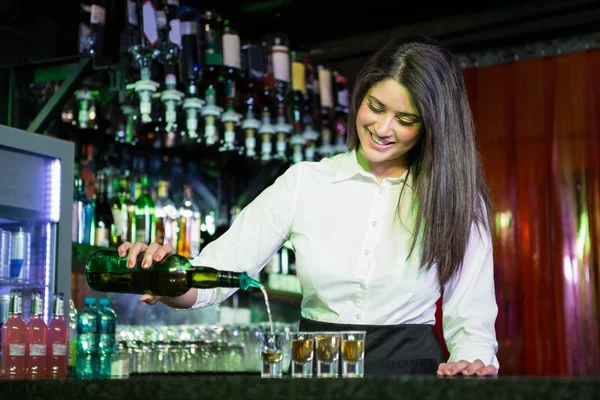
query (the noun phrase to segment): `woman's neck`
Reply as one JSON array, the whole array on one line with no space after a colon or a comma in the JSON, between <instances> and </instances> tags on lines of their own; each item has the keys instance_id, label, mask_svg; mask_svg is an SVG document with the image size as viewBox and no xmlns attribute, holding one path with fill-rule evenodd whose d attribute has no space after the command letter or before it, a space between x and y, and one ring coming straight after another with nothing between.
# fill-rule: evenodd
<instances>
[{"instance_id":1,"label":"woman's neck","mask_svg":"<svg viewBox=\"0 0 600 400\"><path fill-rule=\"evenodd\" d=\"M380 184L385 178L399 178L409 169L409 164L405 155L400 158L376 163L368 161L361 150L360 146L357 150L357 160L359 164L364 170L373 174Z\"/></svg>"}]
</instances>

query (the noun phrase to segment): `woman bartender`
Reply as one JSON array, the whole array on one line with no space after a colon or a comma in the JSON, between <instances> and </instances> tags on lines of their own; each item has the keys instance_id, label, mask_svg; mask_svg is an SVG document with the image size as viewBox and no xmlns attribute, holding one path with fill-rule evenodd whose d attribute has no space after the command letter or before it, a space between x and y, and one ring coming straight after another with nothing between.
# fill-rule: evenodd
<instances>
[{"instance_id":1,"label":"woman bartender","mask_svg":"<svg viewBox=\"0 0 600 400\"><path fill-rule=\"evenodd\" d=\"M353 92L348 122L347 152L318 162L301 162L292 166L243 210L226 233L205 247L191 264L256 274L288 238L295 248L297 271L303 295L300 330L328 330L365 329L368 333L365 352L365 373L383 374L496 375L499 367L496 356L497 346L494 325L497 313L493 276L493 252L489 225L491 206L475 142L473 123L461 70L452 54L433 40L425 37L411 37L393 41L376 52L359 73ZM201 308L221 302L231 295L236 289L190 290L179 298L162 298L145 293L140 300L151 304L160 301L174 308ZM139 254L144 252L144 268L175 251L168 245L136 243L125 243L118 248L122 257L128 254L128 265L133 266ZM443 330L450 357L446 362L433 333L436 305L443 289Z\"/></svg>"}]
</instances>

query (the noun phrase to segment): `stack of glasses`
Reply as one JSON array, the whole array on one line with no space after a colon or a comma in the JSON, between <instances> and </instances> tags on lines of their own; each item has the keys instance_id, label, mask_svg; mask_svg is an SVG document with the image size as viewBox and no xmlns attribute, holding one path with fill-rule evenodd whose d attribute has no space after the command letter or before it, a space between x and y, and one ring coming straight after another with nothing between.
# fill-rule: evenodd
<instances>
[{"instance_id":1,"label":"stack of glasses","mask_svg":"<svg viewBox=\"0 0 600 400\"><path fill-rule=\"evenodd\" d=\"M364 348L366 336L366 331L318 332L299 332L291 333L291 340L287 342L284 333L262 332L262 356L263 366L261 376L265 378L281 378L283 374L283 355L287 343L291 348L291 360L290 375L294 378L328 378L340 376L344 378L362 378L364 374Z\"/></svg>"}]
</instances>

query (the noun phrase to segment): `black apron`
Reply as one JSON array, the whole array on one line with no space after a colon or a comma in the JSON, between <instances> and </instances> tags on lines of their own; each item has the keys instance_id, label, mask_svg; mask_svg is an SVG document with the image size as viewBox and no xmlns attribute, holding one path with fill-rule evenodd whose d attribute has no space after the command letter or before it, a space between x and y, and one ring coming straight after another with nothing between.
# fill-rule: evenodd
<instances>
[{"instance_id":1,"label":"black apron","mask_svg":"<svg viewBox=\"0 0 600 400\"><path fill-rule=\"evenodd\" d=\"M341 331L362 330L366 331L364 369L365 376L382 375L435 375L440 363L444 359L442 350L433 332L433 326L424 324L374 325L363 325L328 323L311 320L302 317L299 326L299 331L315 332L320 331ZM341 371L341 356L339 370Z\"/></svg>"}]
</instances>

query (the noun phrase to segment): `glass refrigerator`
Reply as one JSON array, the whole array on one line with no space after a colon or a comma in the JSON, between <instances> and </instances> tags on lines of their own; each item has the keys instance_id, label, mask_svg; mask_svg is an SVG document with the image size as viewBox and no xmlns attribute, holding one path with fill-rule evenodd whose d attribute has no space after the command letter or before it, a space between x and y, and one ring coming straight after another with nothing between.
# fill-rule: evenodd
<instances>
[{"instance_id":1,"label":"glass refrigerator","mask_svg":"<svg viewBox=\"0 0 600 400\"><path fill-rule=\"evenodd\" d=\"M24 321L29 320L31 293L37 291L42 292L44 319L48 322L56 295L62 295L64 302L64 315L68 317L71 282L71 253L72 249L71 222L73 189L74 149L73 143L38 134L0 125L0 300L0 323L6 317L8 305L5 300L12 289L22 290L22 307Z\"/></svg>"}]
</instances>

